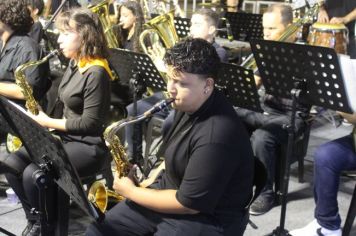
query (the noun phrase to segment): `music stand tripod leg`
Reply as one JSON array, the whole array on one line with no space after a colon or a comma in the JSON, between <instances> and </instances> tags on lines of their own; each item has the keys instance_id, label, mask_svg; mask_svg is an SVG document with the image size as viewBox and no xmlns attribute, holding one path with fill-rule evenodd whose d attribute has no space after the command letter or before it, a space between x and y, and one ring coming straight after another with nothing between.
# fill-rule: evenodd
<instances>
[{"instance_id":1,"label":"music stand tripod leg","mask_svg":"<svg viewBox=\"0 0 356 236\"><path fill-rule=\"evenodd\" d=\"M41 229L41 235L53 235L53 231L52 233L53 228L51 227L48 213L46 209L46 196L47 192L50 187L51 183L50 184L51 181L48 175L42 169L38 169L38 170L34 172L32 176L35 183L39 191L39 209L32 208L31 213L35 215L39 215L40 219Z\"/></svg>"},{"instance_id":2,"label":"music stand tripod leg","mask_svg":"<svg viewBox=\"0 0 356 236\"><path fill-rule=\"evenodd\" d=\"M141 135L142 137L142 133L140 132L142 128L142 123L134 123L136 124L132 124L133 128L132 147L132 157L134 164L136 164L140 170L141 173L145 175L144 177L148 177L144 174L146 173L143 168L143 167L140 162L139 158L141 153L138 152L138 147L143 144L141 144L142 142L142 138L137 136ZM133 115L135 118L138 114L137 109L137 102L139 97L141 98L143 96L139 96L143 90L145 88L144 84L140 81L140 75L138 71L134 71L132 77L130 80L130 86L132 87L133 93Z\"/></svg>"},{"instance_id":3,"label":"music stand tripod leg","mask_svg":"<svg viewBox=\"0 0 356 236\"><path fill-rule=\"evenodd\" d=\"M285 228L285 223L287 204L287 198L289 182L290 170L290 164L294 152L293 148L294 144L295 129L296 129L295 125L295 121L297 108L297 100L302 90L300 89L305 83L305 81L294 79L298 82L295 83L295 89L292 89L291 93L292 97L292 112L290 120L290 124L284 126L288 133L288 139L287 152L285 164L284 169L285 169L283 177L283 183L281 195L281 208L280 225L275 229L273 231L269 236L290 236L289 232Z\"/></svg>"}]
</instances>

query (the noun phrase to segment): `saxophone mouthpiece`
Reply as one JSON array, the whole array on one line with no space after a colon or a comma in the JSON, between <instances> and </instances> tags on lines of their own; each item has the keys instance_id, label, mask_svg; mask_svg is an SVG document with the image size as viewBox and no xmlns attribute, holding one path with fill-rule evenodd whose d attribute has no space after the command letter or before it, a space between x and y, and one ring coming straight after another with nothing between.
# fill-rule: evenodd
<instances>
[{"instance_id":1,"label":"saxophone mouthpiece","mask_svg":"<svg viewBox=\"0 0 356 236\"><path fill-rule=\"evenodd\" d=\"M175 99L173 98L170 98L163 100L157 103L150 109L144 113L144 117L149 117L158 112L164 109L170 105Z\"/></svg>"},{"instance_id":2,"label":"saxophone mouthpiece","mask_svg":"<svg viewBox=\"0 0 356 236\"><path fill-rule=\"evenodd\" d=\"M42 60L47 60L53 57L54 56L59 55L60 51L59 49L56 49L54 50L50 52L48 52L50 53L46 55Z\"/></svg>"}]
</instances>

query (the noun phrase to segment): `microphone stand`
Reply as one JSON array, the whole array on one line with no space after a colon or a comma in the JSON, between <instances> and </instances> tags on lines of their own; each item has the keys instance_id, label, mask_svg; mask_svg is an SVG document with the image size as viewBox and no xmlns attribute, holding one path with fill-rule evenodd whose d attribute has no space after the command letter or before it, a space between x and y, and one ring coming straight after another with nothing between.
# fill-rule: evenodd
<instances>
[{"instance_id":1,"label":"microphone stand","mask_svg":"<svg viewBox=\"0 0 356 236\"><path fill-rule=\"evenodd\" d=\"M44 32L46 32L49 27L53 24L54 20L60 12L64 6L68 1L69 0L62 0L61 4L59 6L52 16L43 28Z\"/></svg>"}]
</instances>

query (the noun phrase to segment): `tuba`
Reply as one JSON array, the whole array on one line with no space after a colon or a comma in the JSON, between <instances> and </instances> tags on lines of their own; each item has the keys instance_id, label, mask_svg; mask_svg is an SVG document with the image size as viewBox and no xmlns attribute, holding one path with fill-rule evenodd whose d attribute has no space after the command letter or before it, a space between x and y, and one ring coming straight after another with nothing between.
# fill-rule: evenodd
<instances>
[{"instance_id":1,"label":"tuba","mask_svg":"<svg viewBox=\"0 0 356 236\"><path fill-rule=\"evenodd\" d=\"M133 165L128 161L127 155L125 149L117 135L116 135L118 131L124 127L129 124L133 124L144 120L150 117L154 114L160 111L170 105L175 99L169 98L170 99L163 100L155 105L150 109L140 116L127 118L114 123L105 129L103 136L114 160L116 166L116 170L120 178L128 175ZM97 180L89 189L88 197L89 201L98 207L100 211L104 213L107 207L109 197L113 198L118 202L122 201L124 197L111 190L108 190L106 186Z\"/></svg>"},{"instance_id":2,"label":"tuba","mask_svg":"<svg viewBox=\"0 0 356 236\"><path fill-rule=\"evenodd\" d=\"M37 61L31 61L23 64L17 67L14 73L15 79L16 84L20 87L25 98L26 103L25 104L26 108L34 115L38 115L39 111L37 102L33 96L33 91L31 87L28 83L24 72L27 68L34 66L37 66L46 62L51 58L54 56L59 54L59 50L55 50L51 52L48 55ZM7 135L6 147L9 153L10 152L14 152L18 150L22 145L22 144L21 140L17 137L11 134Z\"/></svg>"},{"instance_id":3,"label":"tuba","mask_svg":"<svg viewBox=\"0 0 356 236\"><path fill-rule=\"evenodd\" d=\"M99 16L99 19L102 25L108 44L109 48L118 48L119 46L119 42L114 31L111 21L109 17L109 0L105 0L93 6L89 6L88 9Z\"/></svg>"},{"instance_id":4,"label":"tuba","mask_svg":"<svg viewBox=\"0 0 356 236\"><path fill-rule=\"evenodd\" d=\"M158 41L162 40L165 48L170 48L180 40L175 29L174 22L174 10L172 10L167 13L163 15L156 17L145 23L147 29L143 31L140 35L139 41L142 48L145 53L152 57L149 52L147 44L148 42L150 47L156 43L161 43ZM150 36L147 38L145 37Z\"/></svg>"},{"instance_id":5,"label":"tuba","mask_svg":"<svg viewBox=\"0 0 356 236\"><path fill-rule=\"evenodd\" d=\"M299 19L286 28L286 29L277 41L283 42L288 41L293 37L295 36L295 34L300 27L304 24L309 23L312 21L319 11L320 6L319 4L321 3L317 3L312 7L305 13L304 17ZM253 54L251 54L244 60L240 66L244 67L247 69L252 69L254 72L257 71L257 67L256 62L253 56Z\"/></svg>"}]
</instances>

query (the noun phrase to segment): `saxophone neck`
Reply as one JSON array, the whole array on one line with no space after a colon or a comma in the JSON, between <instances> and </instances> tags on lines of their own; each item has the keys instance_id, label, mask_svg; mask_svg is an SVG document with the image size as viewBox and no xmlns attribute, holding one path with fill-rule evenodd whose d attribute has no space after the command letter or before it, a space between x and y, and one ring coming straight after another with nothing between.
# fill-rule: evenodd
<instances>
[{"instance_id":1,"label":"saxophone neck","mask_svg":"<svg viewBox=\"0 0 356 236\"><path fill-rule=\"evenodd\" d=\"M168 98L157 103L150 109L145 112L144 114L134 117L129 117L125 119L120 120L112 124L106 128L103 135L105 140L110 143L114 138L115 137L117 132L121 129L127 125L136 123L146 119L150 117L154 114L169 106L174 100L173 98Z\"/></svg>"},{"instance_id":2,"label":"saxophone neck","mask_svg":"<svg viewBox=\"0 0 356 236\"><path fill-rule=\"evenodd\" d=\"M51 51L51 52L41 59L42 60L39 60L44 62L48 60L54 56L58 55L60 52L57 48L56 50Z\"/></svg>"},{"instance_id":3,"label":"saxophone neck","mask_svg":"<svg viewBox=\"0 0 356 236\"><path fill-rule=\"evenodd\" d=\"M53 50L47 55L41 59L36 61L30 61L21 65L16 68L15 72L15 76L16 78L16 74L20 74L23 71L29 67L39 65L47 61L54 56L59 54L59 50Z\"/></svg>"}]
</instances>

